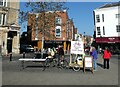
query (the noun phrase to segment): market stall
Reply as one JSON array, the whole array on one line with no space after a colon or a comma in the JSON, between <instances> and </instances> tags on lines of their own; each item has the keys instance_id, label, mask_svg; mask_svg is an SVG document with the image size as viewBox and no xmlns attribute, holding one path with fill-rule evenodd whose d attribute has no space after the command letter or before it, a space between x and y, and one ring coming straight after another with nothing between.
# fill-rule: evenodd
<instances>
[{"instance_id":1,"label":"market stall","mask_svg":"<svg viewBox=\"0 0 120 87\"><path fill-rule=\"evenodd\" d=\"M69 66L73 68L74 71L78 71L82 68L85 68L83 66L85 65L83 64L84 62L83 63L85 54L84 52L84 45L83 41L71 41L71 47L70 60Z\"/></svg>"}]
</instances>

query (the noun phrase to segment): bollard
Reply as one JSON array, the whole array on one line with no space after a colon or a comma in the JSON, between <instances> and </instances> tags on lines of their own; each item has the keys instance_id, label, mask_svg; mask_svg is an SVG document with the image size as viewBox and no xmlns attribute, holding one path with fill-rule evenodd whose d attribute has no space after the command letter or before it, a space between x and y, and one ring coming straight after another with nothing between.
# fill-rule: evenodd
<instances>
[{"instance_id":1,"label":"bollard","mask_svg":"<svg viewBox=\"0 0 120 87\"><path fill-rule=\"evenodd\" d=\"M25 58L25 52L23 52L23 58Z\"/></svg>"},{"instance_id":2,"label":"bollard","mask_svg":"<svg viewBox=\"0 0 120 87\"><path fill-rule=\"evenodd\" d=\"M12 61L12 53L10 53L10 61Z\"/></svg>"}]
</instances>

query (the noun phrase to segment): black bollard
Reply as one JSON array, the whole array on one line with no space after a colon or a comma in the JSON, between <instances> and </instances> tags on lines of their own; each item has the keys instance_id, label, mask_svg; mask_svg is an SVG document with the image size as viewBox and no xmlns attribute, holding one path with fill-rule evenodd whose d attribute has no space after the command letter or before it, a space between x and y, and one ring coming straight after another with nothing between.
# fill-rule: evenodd
<instances>
[{"instance_id":1,"label":"black bollard","mask_svg":"<svg viewBox=\"0 0 120 87\"><path fill-rule=\"evenodd\" d=\"M23 52L23 58L25 58L25 52Z\"/></svg>"},{"instance_id":2,"label":"black bollard","mask_svg":"<svg viewBox=\"0 0 120 87\"><path fill-rule=\"evenodd\" d=\"M12 61L12 53L10 53L10 61Z\"/></svg>"}]
</instances>

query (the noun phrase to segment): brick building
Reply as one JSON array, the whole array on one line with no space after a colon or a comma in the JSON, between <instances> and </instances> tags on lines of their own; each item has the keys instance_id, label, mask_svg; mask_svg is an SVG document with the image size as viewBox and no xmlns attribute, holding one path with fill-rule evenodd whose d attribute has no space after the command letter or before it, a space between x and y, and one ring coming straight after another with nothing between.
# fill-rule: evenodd
<instances>
[{"instance_id":1,"label":"brick building","mask_svg":"<svg viewBox=\"0 0 120 87\"><path fill-rule=\"evenodd\" d=\"M19 43L20 29L20 25L19 27L18 22L19 6L19 0L17 0L13 2L8 0L4 0L0 1L0 49L2 54L6 54L11 52L15 53L19 53Z\"/></svg>"},{"instance_id":2,"label":"brick building","mask_svg":"<svg viewBox=\"0 0 120 87\"><path fill-rule=\"evenodd\" d=\"M32 46L36 47L41 50L42 46L45 47L57 47L58 45L62 45L64 46L64 50L65 52L70 49L70 41L74 39L74 33L78 33L74 31L76 30L75 29L73 21L70 19L69 18L66 10L62 10L64 11L57 11L55 12L51 11L43 13L29 13L28 16L28 26L27 33L28 31L29 40ZM44 43L42 44L42 38L44 39ZM44 44L44 46L42 45Z\"/></svg>"}]
</instances>

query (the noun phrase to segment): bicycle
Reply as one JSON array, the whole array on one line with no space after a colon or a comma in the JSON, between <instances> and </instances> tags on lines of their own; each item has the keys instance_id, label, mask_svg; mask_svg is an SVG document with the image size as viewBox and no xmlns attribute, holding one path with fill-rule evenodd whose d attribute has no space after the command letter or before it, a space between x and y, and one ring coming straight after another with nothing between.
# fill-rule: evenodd
<instances>
[{"instance_id":1,"label":"bicycle","mask_svg":"<svg viewBox=\"0 0 120 87\"><path fill-rule=\"evenodd\" d=\"M67 69L70 67L68 65L70 64L68 62L64 57L62 61L60 58L60 61L58 57L54 56L50 58L50 56L49 58L48 56L45 64L46 67L54 67Z\"/></svg>"},{"instance_id":2,"label":"bicycle","mask_svg":"<svg viewBox=\"0 0 120 87\"><path fill-rule=\"evenodd\" d=\"M66 59L62 56L60 56L56 55L58 56L54 59L54 63L56 64L53 64L59 68L65 68L66 69L70 67L68 66L69 64L67 60L68 59Z\"/></svg>"}]
</instances>

